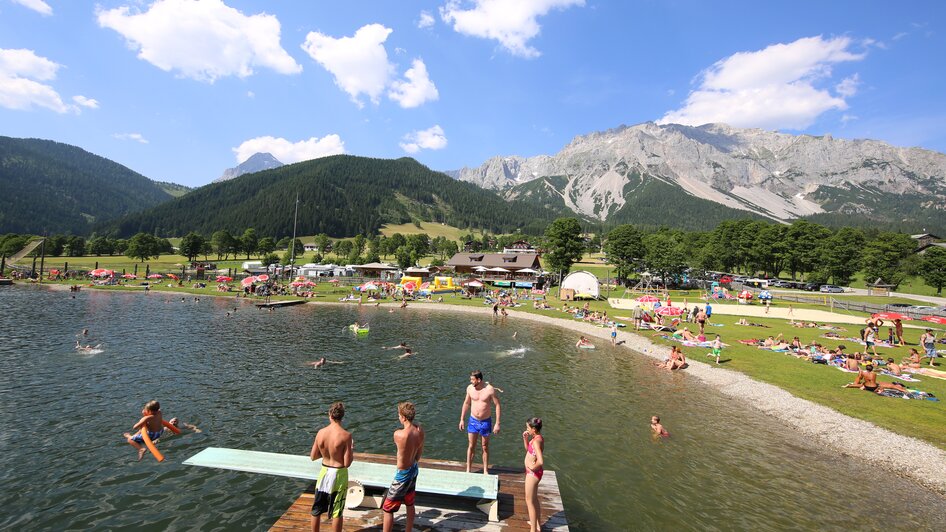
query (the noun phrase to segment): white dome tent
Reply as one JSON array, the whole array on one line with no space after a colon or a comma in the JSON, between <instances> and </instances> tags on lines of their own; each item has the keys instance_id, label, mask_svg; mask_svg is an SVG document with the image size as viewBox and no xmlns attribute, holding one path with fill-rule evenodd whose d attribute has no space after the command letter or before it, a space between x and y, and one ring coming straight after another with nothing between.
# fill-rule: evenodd
<instances>
[{"instance_id":1,"label":"white dome tent","mask_svg":"<svg viewBox=\"0 0 946 532\"><path fill-rule=\"evenodd\" d=\"M598 278L593 274L587 271L578 271L568 274L563 280L561 286L562 299L566 299L565 294L570 294L572 299L584 298L591 299L598 299L600 295L599 284Z\"/></svg>"}]
</instances>

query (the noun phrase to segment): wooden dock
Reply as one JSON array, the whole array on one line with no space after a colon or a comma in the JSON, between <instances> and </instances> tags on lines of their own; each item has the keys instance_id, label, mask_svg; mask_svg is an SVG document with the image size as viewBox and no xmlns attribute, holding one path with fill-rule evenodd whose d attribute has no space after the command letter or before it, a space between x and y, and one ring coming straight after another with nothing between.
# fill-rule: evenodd
<instances>
[{"instance_id":1,"label":"wooden dock","mask_svg":"<svg viewBox=\"0 0 946 532\"><path fill-rule=\"evenodd\" d=\"M418 493L415 504L415 530L430 531L455 531L478 530L489 532L499 531L510 532L528 530L528 514L524 496L524 469L492 467L490 472L499 475L499 522L489 522L486 514L476 509L475 500ZM539 485L539 497L541 508L541 527L543 531L565 532L569 531L555 472L546 470ZM299 497L270 529L276 532L311 530L310 510L313 502L314 483ZM346 509L344 516L344 531L382 530L383 511L375 508ZM461 471L465 470L465 463L450 461L421 459L420 467ZM355 460L389 464L395 464L395 456L355 453ZM395 530L404 530L406 509L403 505L395 515ZM366 496L381 495L381 491L368 490ZM326 529L329 523L323 520L322 528Z\"/></svg>"},{"instance_id":2,"label":"wooden dock","mask_svg":"<svg viewBox=\"0 0 946 532\"><path fill-rule=\"evenodd\" d=\"M307 302L304 300L282 300L278 301L264 302L255 303L255 306L259 308L276 308L297 305L304 304Z\"/></svg>"}]
</instances>

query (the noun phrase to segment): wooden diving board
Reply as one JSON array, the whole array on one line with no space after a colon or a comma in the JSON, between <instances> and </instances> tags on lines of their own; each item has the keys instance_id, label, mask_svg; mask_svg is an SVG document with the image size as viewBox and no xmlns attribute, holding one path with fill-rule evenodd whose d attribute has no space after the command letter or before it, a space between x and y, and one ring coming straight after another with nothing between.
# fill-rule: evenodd
<instances>
[{"instance_id":1,"label":"wooden diving board","mask_svg":"<svg viewBox=\"0 0 946 532\"><path fill-rule=\"evenodd\" d=\"M313 481L317 480L321 467L321 460L312 461L307 456L211 447L203 450L182 463L189 465L297 478ZM488 514L491 521L498 521L499 476L421 467L418 475L416 487L417 492L448 496L480 499L477 504L478 508ZM397 470L395 465L362 461L354 461L349 468L349 479L358 481L365 486L377 488L387 488L391 483ZM366 501L380 505L380 499L366 497Z\"/></svg>"}]
</instances>

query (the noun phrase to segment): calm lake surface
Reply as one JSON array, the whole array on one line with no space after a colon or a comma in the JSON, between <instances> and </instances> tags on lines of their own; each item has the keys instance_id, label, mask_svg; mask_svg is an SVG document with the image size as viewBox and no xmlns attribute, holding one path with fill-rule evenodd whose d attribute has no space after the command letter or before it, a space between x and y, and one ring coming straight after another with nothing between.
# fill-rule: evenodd
<instances>
[{"instance_id":1,"label":"calm lake surface","mask_svg":"<svg viewBox=\"0 0 946 532\"><path fill-rule=\"evenodd\" d=\"M657 370L649 360L599 341L597 351L574 349L575 333L516 321L494 324L485 309L482 316L425 310L419 304L393 314L384 309L306 305L266 312L234 299L178 297L169 294L81 291L74 300L68 292L35 287L0 287L0 427L0 529L266 530L305 488L305 481L184 466L180 463L208 445L306 455L328 405L339 398L347 403L346 423L360 452L393 454L392 430L397 429L396 402L413 399L427 433L426 457L465 461L466 436L455 428L470 370L481 369L490 381L503 389L502 429L490 447L494 464L522 466L521 432L527 416L544 418L547 468L557 472L568 521L574 531L639 530L946 529L945 500L909 482L816 447L810 441L740 403L705 388L689 376ZM160 445L168 460L159 464L148 454L140 463L121 435L137 421L144 402L157 398L167 418L177 416L202 428L202 433L165 438ZM72 348L83 327L105 347L102 353L83 357ZM673 436L655 442L649 434L649 417L658 413ZM380 349L403 340L413 345L419 356L399 361L393 352ZM356 319L372 323L369 336L354 337L345 328ZM316 371L303 365L323 355L338 363Z\"/></svg>"}]
</instances>

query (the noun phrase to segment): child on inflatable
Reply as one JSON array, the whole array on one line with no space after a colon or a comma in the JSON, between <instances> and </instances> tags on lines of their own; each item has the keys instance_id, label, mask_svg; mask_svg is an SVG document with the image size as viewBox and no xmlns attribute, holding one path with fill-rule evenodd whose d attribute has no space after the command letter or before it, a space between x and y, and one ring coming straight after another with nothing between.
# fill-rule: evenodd
<instances>
[{"instance_id":1,"label":"child on inflatable","mask_svg":"<svg viewBox=\"0 0 946 532\"><path fill-rule=\"evenodd\" d=\"M176 417L169 422L164 421L159 402L152 400L145 404L141 412L143 417L133 426L134 433L123 433L125 440L138 451L138 460L140 461L146 451L144 437L141 431L143 427L146 430L149 441L154 442L160 438L164 431L165 427L171 428L171 430L178 433Z\"/></svg>"}]
</instances>

